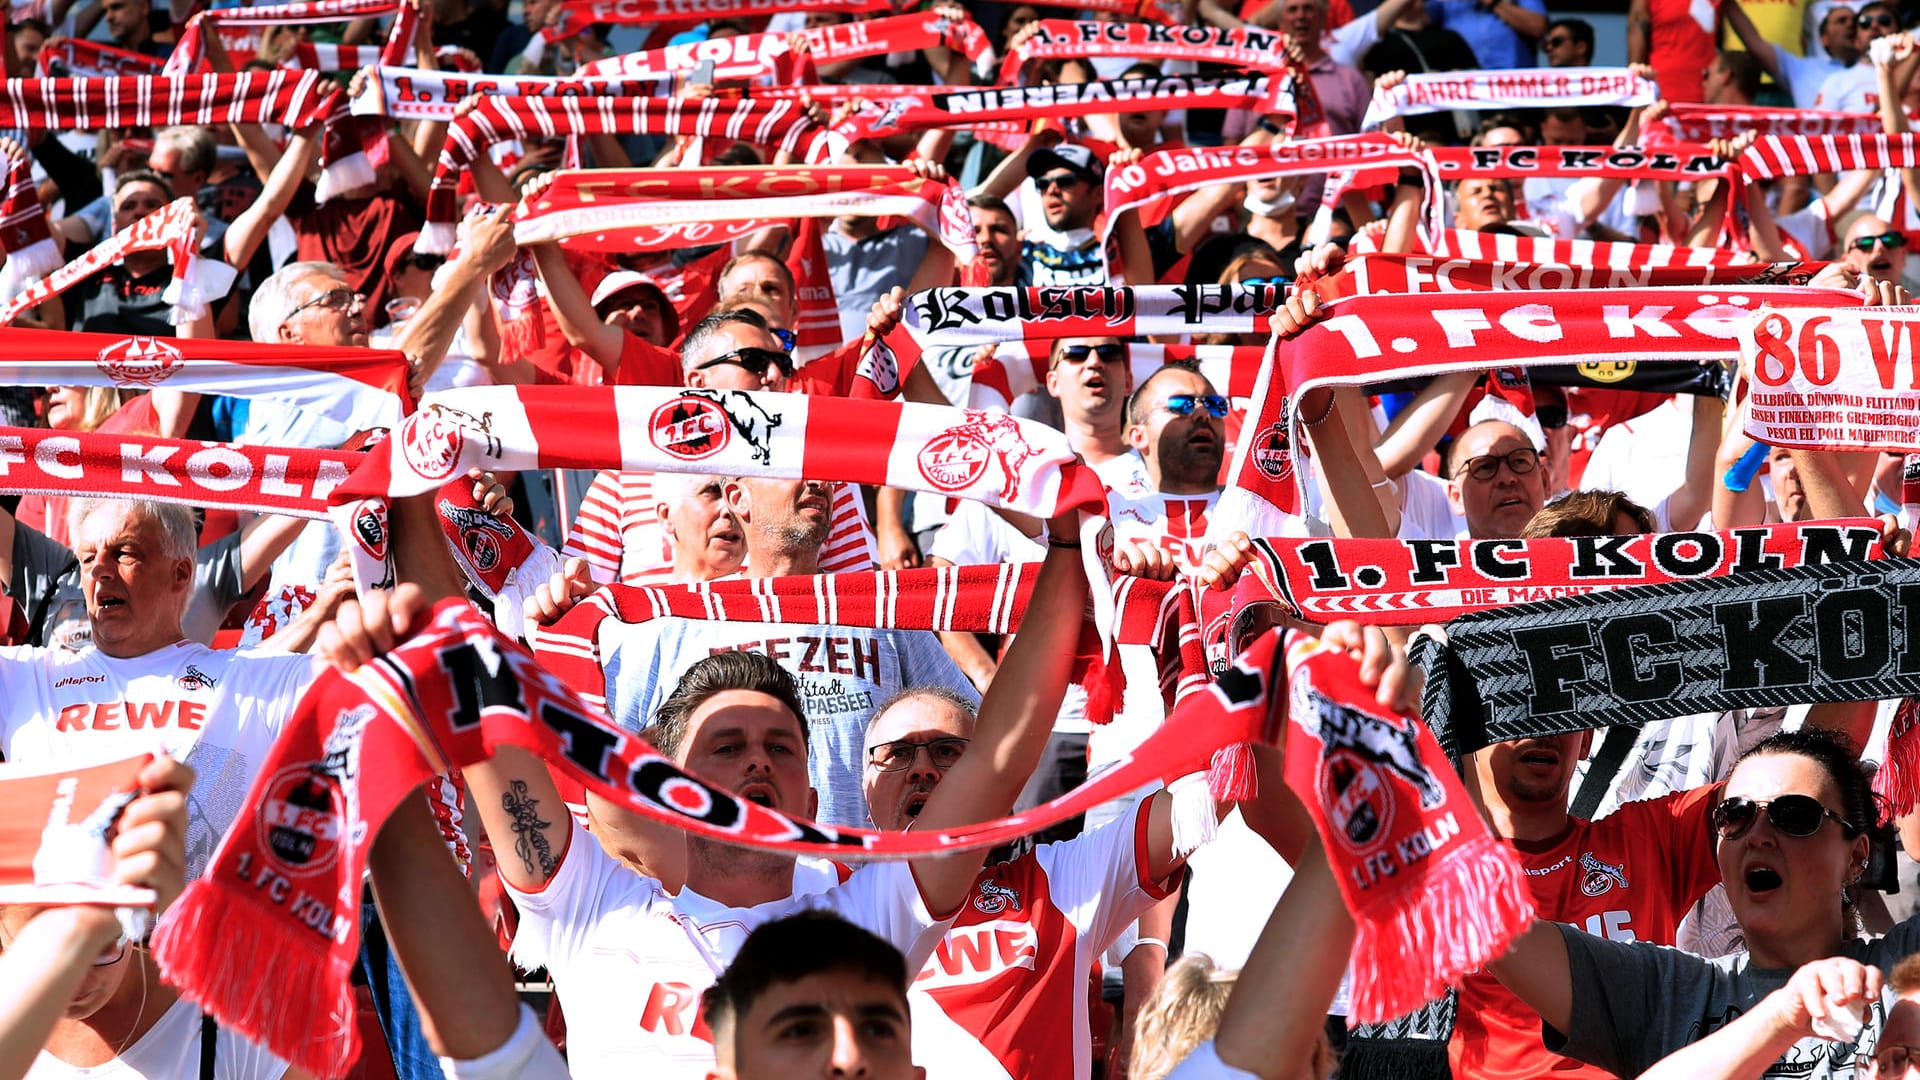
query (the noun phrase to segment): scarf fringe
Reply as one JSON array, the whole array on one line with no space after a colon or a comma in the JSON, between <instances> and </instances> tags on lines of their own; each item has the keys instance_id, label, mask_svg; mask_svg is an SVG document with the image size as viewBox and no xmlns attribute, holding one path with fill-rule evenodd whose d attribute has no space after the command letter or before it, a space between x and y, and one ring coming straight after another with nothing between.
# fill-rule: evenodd
<instances>
[{"instance_id":1,"label":"scarf fringe","mask_svg":"<svg viewBox=\"0 0 1920 1080\"><path fill-rule=\"evenodd\" d=\"M176 273L163 294L163 300L172 305L169 318L173 325L184 325L206 316L210 311L212 304L228 295L238 274L236 269L222 261L208 257L190 256L185 261L185 267L176 267Z\"/></svg>"},{"instance_id":2,"label":"scarf fringe","mask_svg":"<svg viewBox=\"0 0 1920 1080\"><path fill-rule=\"evenodd\" d=\"M323 204L345 192L370 187L377 182L378 177L368 154L365 150L359 150L325 164L316 185L314 198L317 204Z\"/></svg>"},{"instance_id":3,"label":"scarf fringe","mask_svg":"<svg viewBox=\"0 0 1920 1080\"><path fill-rule=\"evenodd\" d=\"M1207 772L1207 787L1212 799L1217 802L1236 802L1257 797L1258 787L1251 742L1238 742L1215 751Z\"/></svg>"},{"instance_id":4,"label":"scarf fringe","mask_svg":"<svg viewBox=\"0 0 1920 1080\"><path fill-rule=\"evenodd\" d=\"M1536 913L1523 869L1514 853L1487 834L1462 841L1462 847L1441 857L1438 865L1427 874L1420 889L1379 910L1355 911L1356 932L1351 957L1352 993L1350 1018L1360 1023L1380 1023L1407 1013L1445 992L1462 977L1504 953L1513 939L1530 925Z\"/></svg>"},{"instance_id":5,"label":"scarf fringe","mask_svg":"<svg viewBox=\"0 0 1920 1080\"><path fill-rule=\"evenodd\" d=\"M1909 697L1902 700L1891 722L1885 758L1873 776L1872 786L1881 803L1881 820L1884 824L1909 813L1920 799L1920 730L1920 699Z\"/></svg>"},{"instance_id":6,"label":"scarf fringe","mask_svg":"<svg viewBox=\"0 0 1920 1080\"><path fill-rule=\"evenodd\" d=\"M1174 858L1184 858L1205 844L1212 841L1217 834L1219 819L1219 804L1213 796L1206 776L1200 773L1191 773L1172 781L1166 786L1170 796L1170 824Z\"/></svg>"},{"instance_id":7,"label":"scarf fringe","mask_svg":"<svg viewBox=\"0 0 1920 1080\"><path fill-rule=\"evenodd\" d=\"M305 930L289 935L286 911L248 894L260 892L252 883L241 882L243 891L218 889L208 877L193 881L160 922L153 937L153 953L168 983L186 989L203 988L190 996L219 1023L287 1058L292 1065L322 1077L344 1077L361 1054L361 1045L356 1020L356 1004L346 971L329 971L327 939ZM217 995L203 992L212 986L221 988ZM322 899L323 911L333 911Z\"/></svg>"},{"instance_id":8,"label":"scarf fringe","mask_svg":"<svg viewBox=\"0 0 1920 1080\"><path fill-rule=\"evenodd\" d=\"M49 237L37 241L17 251L7 251L4 265L0 267L0 302L9 301L34 284L61 267L64 263L60 250Z\"/></svg>"},{"instance_id":9,"label":"scarf fringe","mask_svg":"<svg viewBox=\"0 0 1920 1080\"><path fill-rule=\"evenodd\" d=\"M424 254L447 254L452 251L457 239L457 224L449 222L430 221L422 225L415 247L415 251Z\"/></svg>"}]
</instances>

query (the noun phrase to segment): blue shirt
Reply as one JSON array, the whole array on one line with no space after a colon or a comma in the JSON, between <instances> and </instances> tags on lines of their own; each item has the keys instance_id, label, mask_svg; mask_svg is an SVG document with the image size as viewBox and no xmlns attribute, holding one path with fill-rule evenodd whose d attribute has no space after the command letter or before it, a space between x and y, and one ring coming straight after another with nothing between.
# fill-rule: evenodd
<instances>
[{"instance_id":1,"label":"blue shirt","mask_svg":"<svg viewBox=\"0 0 1920 1080\"><path fill-rule=\"evenodd\" d=\"M1493 13L1482 9L1477 0L1428 0L1427 9L1436 26L1452 30L1465 39L1484 70L1536 67L1538 63L1534 41L1519 34ZM1547 10L1543 0L1505 0L1527 10L1546 16Z\"/></svg>"}]
</instances>

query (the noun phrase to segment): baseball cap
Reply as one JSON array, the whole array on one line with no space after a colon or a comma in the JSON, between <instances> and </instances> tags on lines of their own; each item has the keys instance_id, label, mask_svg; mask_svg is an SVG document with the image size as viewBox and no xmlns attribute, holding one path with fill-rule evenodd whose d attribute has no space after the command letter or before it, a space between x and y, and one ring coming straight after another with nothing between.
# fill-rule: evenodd
<instances>
[{"instance_id":1,"label":"baseball cap","mask_svg":"<svg viewBox=\"0 0 1920 1080\"><path fill-rule=\"evenodd\" d=\"M1085 146L1076 144L1063 144L1053 148L1039 150L1029 157L1026 170L1028 177L1036 180L1057 168L1066 168L1091 180L1099 180L1103 173L1103 167L1091 149Z\"/></svg>"},{"instance_id":2,"label":"baseball cap","mask_svg":"<svg viewBox=\"0 0 1920 1080\"><path fill-rule=\"evenodd\" d=\"M597 310L602 303L623 292L636 288L643 288L653 291L656 302L662 310L664 328L667 340L671 341L678 338L680 331L678 313L663 289L645 274L628 270L615 270L604 277L595 288L591 297L591 305Z\"/></svg>"}]
</instances>

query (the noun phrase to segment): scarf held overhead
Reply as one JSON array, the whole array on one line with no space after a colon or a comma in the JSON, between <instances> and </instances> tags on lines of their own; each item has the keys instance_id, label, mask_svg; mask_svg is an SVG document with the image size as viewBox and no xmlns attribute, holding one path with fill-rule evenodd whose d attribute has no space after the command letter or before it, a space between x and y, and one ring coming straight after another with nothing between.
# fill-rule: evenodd
<instances>
[{"instance_id":1,"label":"scarf held overhead","mask_svg":"<svg viewBox=\"0 0 1920 1080\"><path fill-rule=\"evenodd\" d=\"M1032 24L1033 35L1011 49L1001 66L999 83L1013 85L1022 67L1029 61L1104 56L1164 60L1190 60L1276 74L1288 69L1285 34L1248 25L1234 29L1154 23L1045 19Z\"/></svg>"},{"instance_id":2,"label":"scarf held overhead","mask_svg":"<svg viewBox=\"0 0 1920 1080\"><path fill-rule=\"evenodd\" d=\"M395 15L395 23L381 53L380 63L401 63L413 48L419 10L403 0L296 0L288 3L226 8L207 8L197 11L188 21L167 61L163 73L170 76L185 75L204 68L205 35L209 23L218 26L304 26L318 23L341 22Z\"/></svg>"},{"instance_id":3,"label":"scarf held overhead","mask_svg":"<svg viewBox=\"0 0 1920 1080\"><path fill-rule=\"evenodd\" d=\"M298 129L325 120L334 110L340 93L314 72L278 72L93 79L8 79L0 103L0 126L33 130L94 130L102 128L153 127L182 124L207 126L234 123L277 123Z\"/></svg>"},{"instance_id":4,"label":"scarf held overhead","mask_svg":"<svg viewBox=\"0 0 1920 1080\"><path fill-rule=\"evenodd\" d=\"M1920 451L1920 359L1914 336L1920 329L1920 307L1862 307L1845 309L1768 310L1754 314L1742 325L1740 343L1745 382L1739 400L1743 429L1750 436L1769 445L1807 449Z\"/></svg>"},{"instance_id":5,"label":"scarf held overhead","mask_svg":"<svg viewBox=\"0 0 1920 1080\"><path fill-rule=\"evenodd\" d=\"M703 63L713 63L713 77L718 80L745 79L771 75L781 82L811 83L818 79L797 77L800 68L899 52L916 52L935 47L954 48L973 61L992 53L984 31L972 20L953 20L935 12L919 12L809 28L803 31L810 48L803 58L789 47L788 34L768 32L669 44L665 48L612 56L583 66L579 76L658 80L694 73Z\"/></svg>"},{"instance_id":6,"label":"scarf held overhead","mask_svg":"<svg viewBox=\"0 0 1920 1080\"><path fill-rule=\"evenodd\" d=\"M994 344L1003 341L1043 341L1072 336L1127 337L1205 333L1266 334L1271 317L1284 300L1281 288L1268 284L1245 283L1228 285L1004 287L942 287L909 295L901 324L922 349L943 346Z\"/></svg>"},{"instance_id":7,"label":"scarf held overhead","mask_svg":"<svg viewBox=\"0 0 1920 1080\"><path fill-rule=\"evenodd\" d=\"M891 0L564 0L556 17L540 32L551 41L573 36L595 24L644 25L703 22L718 18L748 18L786 13L835 12L855 16L892 9Z\"/></svg>"},{"instance_id":8,"label":"scarf held overhead","mask_svg":"<svg viewBox=\"0 0 1920 1080\"><path fill-rule=\"evenodd\" d=\"M1032 86L988 87L949 90L937 88L906 88L884 97L878 87L849 87L849 91L872 100L875 107L854 114L833 129L850 141L936 128L965 128L975 124L1089 116L1135 110L1232 109L1292 117L1293 103L1287 80L1256 74L1219 76L1183 75L1151 76Z\"/></svg>"},{"instance_id":9,"label":"scarf held overhead","mask_svg":"<svg viewBox=\"0 0 1920 1080\"><path fill-rule=\"evenodd\" d=\"M1658 87L1626 68L1574 67L1409 74L1397 86L1376 90L1361 123L1362 131L1375 129L1390 117L1465 109L1520 109L1593 106L1640 107L1656 100Z\"/></svg>"},{"instance_id":10,"label":"scarf held overhead","mask_svg":"<svg viewBox=\"0 0 1920 1080\"><path fill-rule=\"evenodd\" d=\"M1331 275L1300 278L1295 288L1312 290L1324 304L1356 295L1581 289L1605 289L1721 285L1804 285L1829 264L1818 262L1790 262L1668 267L1615 267L1607 265L1486 261L1425 255L1369 254L1352 258Z\"/></svg>"},{"instance_id":11,"label":"scarf held overhead","mask_svg":"<svg viewBox=\"0 0 1920 1080\"><path fill-rule=\"evenodd\" d=\"M133 252L167 251L174 271L161 298L170 305L169 321L182 326L206 315L212 303L228 293L236 272L220 260L203 258L195 253L198 234L196 206L192 198L180 198L144 217L81 254L76 260L58 268L14 291L0 309L0 326L10 325L23 314L89 278Z\"/></svg>"}]
</instances>

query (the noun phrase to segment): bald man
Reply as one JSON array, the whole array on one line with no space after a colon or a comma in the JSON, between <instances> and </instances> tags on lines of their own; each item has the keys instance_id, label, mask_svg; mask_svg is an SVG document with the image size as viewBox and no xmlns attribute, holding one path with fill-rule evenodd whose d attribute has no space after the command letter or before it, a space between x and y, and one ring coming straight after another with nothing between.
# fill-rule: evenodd
<instances>
[{"instance_id":1,"label":"bald man","mask_svg":"<svg viewBox=\"0 0 1920 1080\"><path fill-rule=\"evenodd\" d=\"M1902 280L1906 265L1906 236L1882 218L1869 214L1856 219L1847 232L1843 247L1843 264L1879 282L1898 283Z\"/></svg>"}]
</instances>

